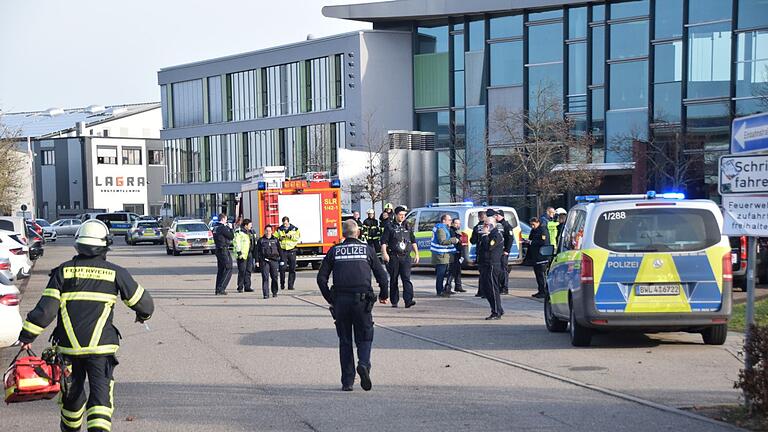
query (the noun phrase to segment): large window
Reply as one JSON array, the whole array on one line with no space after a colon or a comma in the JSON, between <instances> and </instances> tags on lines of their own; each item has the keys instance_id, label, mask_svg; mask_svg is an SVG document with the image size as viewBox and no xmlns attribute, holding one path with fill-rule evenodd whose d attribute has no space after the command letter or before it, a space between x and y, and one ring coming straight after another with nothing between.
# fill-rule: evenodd
<instances>
[{"instance_id":1,"label":"large window","mask_svg":"<svg viewBox=\"0 0 768 432\"><path fill-rule=\"evenodd\" d=\"M730 20L732 13L732 0L689 0L688 15L688 22L692 24L695 23L705 23L722 20Z\"/></svg>"},{"instance_id":2,"label":"large window","mask_svg":"<svg viewBox=\"0 0 768 432\"><path fill-rule=\"evenodd\" d=\"M55 165L55 151L51 149L52 150L41 150L40 154L41 158L41 165L46 166Z\"/></svg>"},{"instance_id":3,"label":"large window","mask_svg":"<svg viewBox=\"0 0 768 432\"><path fill-rule=\"evenodd\" d=\"M647 61L636 61L632 62L615 63L610 66L611 81L610 90L610 109L619 109L641 107L647 106L648 78L648 68Z\"/></svg>"},{"instance_id":4,"label":"large window","mask_svg":"<svg viewBox=\"0 0 768 432\"><path fill-rule=\"evenodd\" d=\"M646 140L648 131L647 116L648 116L647 109L643 108L641 109L617 110L611 110L606 113L606 132L607 136L606 151L606 162L628 162L634 160L633 149L633 142Z\"/></svg>"},{"instance_id":5,"label":"large window","mask_svg":"<svg viewBox=\"0 0 768 432\"><path fill-rule=\"evenodd\" d=\"M763 27L768 27L768 0L739 0L738 5L738 25L740 29Z\"/></svg>"},{"instance_id":6,"label":"large window","mask_svg":"<svg viewBox=\"0 0 768 432\"><path fill-rule=\"evenodd\" d=\"M97 164L117 165L117 147L109 146L97 146Z\"/></svg>"},{"instance_id":7,"label":"large window","mask_svg":"<svg viewBox=\"0 0 768 432\"><path fill-rule=\"evenodd\" d=\"M688 99L728 96L730 91L730 62L724 59L731 59L731 23L728 21L719 23L697 26L689 28L688 44L688 84L687 95Z\"/></svg>"},{"instance_id":8,"label":"large window","mask_svg":"<svg viewBox=\"0 0 768 432\"><path fill-rule=\"evenodd\" d=\"M672 42L655 45L654 50L655 61L654 66L654 101L653 118L655 123L676 123L680 121L681 109L681 87L683 62L682 41L678 40Z\"/></svg>"},{"instance_id":9,"label":"large window","mask_svg":"<svg viewBox=\"0 0 768 432\"><path fill-rule=\"evenodd\" d=\"M523 41L512 41L510 42L491 43L489 47L490 51L490 62L491 86L518 85L522 85L523 79Z\"/></svg>"},{"instance_id":10,"label":"large window","mask_svg":"<svg viewBox=\"0 0 768 432\"><path fill-rule=\"evenodd\" d=\"M198 125L203 124L203 92L201 79L172 83L173 119L173 127L179 127Z\"/></svg>"},{"instance_id":11,"label":"large window","mask_svg":"<svg viewBox=\"0 0 768 432\"><path fill-rule=\"evenodd\" d=\"M446 107L450 105L449 94L449 65L448 48L449 42L448 25L435 27L419 27L416 36L416 54L414 58L414 93L415 109L427 108Z\"/></svg>"},{"instance_id":12,"label":"large window","mask_svg":"<svg viewBox=\"0 0 768 432\"><path fill-rule=\"evenodd\" d=\"M665 0L655 2L655 32L654 39L678 38L682 37L683 23L683 0Z\"/></svg>"},{"instance_id":13,"label":"large window","mask_svg":"<svg viewBox=\"0 0 768 432\"><path fill-rule=\"evenodd\" d=\"M528 60L530 64L553 62L562 61L563 55L563 36L562 23L554 23L556 24L538 25L530 26L529 31L529 45Z\"/></svg>"},{"instance_id":14,"label":"large window","mask_svg":"<svg viewBox=\"0 0 768 432\"><path fill-rule=\"evenodd\" d=\"M647 20L616 24L611 24L610 29L611 44L610 51L611 60L616 60L647 56L648 52L648 43L649 37Z\"/></svg>"},{"instance_id":15,"label":"large window","mask_svg":"<svg viewBox=\"0 0 768 432\"><path fill-rule=\"evenodd\" d=\"M448 148L450 144L449 116L449 112L447 111L440 111L420 113L417 114L417 130L427 132L432 132L436 134L437 139L436 148L441 149Z\"/></svg>"},{"instance_id":16,"label":"large window","mask_svg":"<svg viewBox=\"0 0 768 432\"><path fill-rule=\"evenodd\" d=\"M208 93L208 119L209 123L218 123L223 121L223 114L222 110L223 106L221 76L207 77Z\"/></svg>"},{"instance_id":17,"label":"large window","mask_svg":"<svg viewBox=\"0 0 768 432\"><path fill-rule=\"evenodd\" d=\"M163 165L164 163L163 150L147 150L147 157L148 165Z\"/></svg>"},{"instance_id":18,"label":"large window","mask_svg":"<svg viewBox=\"0 0 768 432\"><path fill-rule=\"evenodd\" d=\"M142 165L142 148L138 147L122 147L122 165Z\"/></svg>"},{"instance_id":19,"label":"large window","mask_svg":"<svg viewBox=\"0 0 768 432\"><path fill-rule=\"evenodd\" d=\"M592 38L592 66L591 70L592 74L591 80L591 84L595 85L604 84L605 54L605 26L596 26L591 28Z\"/></svg>"},{"instance_id":20,"label":"large window","mask_svg":"<svg viewBox=\"0 0 768 432\"><path fill-rule=\"evenodd\" d=\"M537 112L545 101L548 105L552 100L563 100L563 26L562 22L547 24L529 24L528 63L528 109L532 112ZM557 13L551 12L538 13L529 15L531 20L544 17L551 18L562 16L562 10Z\"/></svg>"},{"instance_id":21,"label":"large window","mask_svg":"<svg viewBox=\"0 0 768 432\"><path fill-rule=\"evenodd\" d=\"M489 20L489 30L491 39L496 39L518 37L522 37L523 31L523 20L522 15L515 15L509 16L494 17Z\"/></svg>"},{"instance_id":22,"label":"large window","mask_svg":"<svg viewBox=\"0 0 768 432\"><path fill-rule=\"evenodd\" d=\"M737 52L736 59L737 63L736 76L736 97L754 97L758 96L763 97L768 93L768 30L761 30L759 31L752 31L738 34Z\"/></svg>"},{"instance_id":23,"label":"large window","mask_svg":"<svg viewBox=\"0 0 768 432\"><path fill-rule=\"evenodd\" d=\"M649 0L634 0L636 1L612 2L610 5L610 13L611 19L617 19L640 16L647 16L649 9Z\"/></svg>"}]
</instances>

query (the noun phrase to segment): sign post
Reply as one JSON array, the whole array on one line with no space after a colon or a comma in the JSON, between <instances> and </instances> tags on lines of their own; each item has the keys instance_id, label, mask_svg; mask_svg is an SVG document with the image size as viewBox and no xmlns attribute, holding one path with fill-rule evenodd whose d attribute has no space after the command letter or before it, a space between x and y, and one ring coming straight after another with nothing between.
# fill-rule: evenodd
<instances>
[{"instance_id":1,"label":"sign post","mask_svg":"<svg viewBox=\"0 0 768 432\"><path fill-rule=\"evenodd\" d=\"M747 291L746 318L745 344L751 340L751 327L754 323L756 249L757 237L768 237L768 112L756 115L734 119L732 124L731 155L721 157L719 171L719 191L723 198L724 227L723 234L729 235L748 236L748 243L746 277ZM745 358L745 370L752 371L754 359L746 353ZM745 400L747 407L752 403L745 394Z\"/></svg>"}]
</instances>

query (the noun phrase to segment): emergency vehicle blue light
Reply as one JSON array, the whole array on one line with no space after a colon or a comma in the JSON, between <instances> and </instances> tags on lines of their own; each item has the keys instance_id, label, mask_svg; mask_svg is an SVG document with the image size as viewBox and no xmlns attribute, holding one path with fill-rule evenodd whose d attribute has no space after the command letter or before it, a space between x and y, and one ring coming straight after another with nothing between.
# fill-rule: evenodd
<instances>
[{"instance_id":1,"label":"emergency vehicle blue light","mask_svg":"<svg viewBox=\"0 0 768 432\"><path fill-rule=\"evenodd\" d=\"M657 195L655 191L648 191L646 194L647 199L653 199L657 197Z\"/></svg>"},{"instance_id":2,"label":"emergency vehicle blue light","mask_svg":"<svg viewBox=\"0 0 768 432\"><path fill-rule=\"evenodd\" d=\"M261 181L263 182L257 182L257 189L260 190L266 190L266 182Z\"/></svg>"},{"instance_id":3,"label":"emergency vehicle blue light","mask_svg":"<svg viewBox=\"0 0 768 432\"><path fill-rule=\"evenodd\" d=\"M586 195L582 196L576 196L575 200L578 202L594 202L599 200L601 196L597 195Z\"/></svg>"},{"instance_id":4,"label":"emergency vehicle blue light","mask_svg":"<svg viewBox=\"0 0 768 432\"><path fill-rule=\"evenodd\" d=\"M684 193L672 192L668 192L670 193L665 193L661 194L662 198L669 199L685 200L685 195Z\"/></svg>"},{"instance_id":5,"label":"emergency vehicle blue light","mask_svg":"<svg viewBox=\"0 0 768 432\"><path fill-rule=\"evenodd\" d=\"M335 188L339 188L341 187L341 183L339 179L335 179L331 181L331 187Z\"/></svg>"}]
</instances>

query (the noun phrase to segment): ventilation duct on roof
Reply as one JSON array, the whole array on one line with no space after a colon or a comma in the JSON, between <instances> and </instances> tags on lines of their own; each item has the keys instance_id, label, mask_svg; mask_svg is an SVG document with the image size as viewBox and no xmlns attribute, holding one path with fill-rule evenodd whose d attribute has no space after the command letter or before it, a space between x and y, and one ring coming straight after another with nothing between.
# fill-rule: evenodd
<instances>
[{"instance_id":1,"label":"ventilation duct on roof","mask_svg":"<svg viewBox=\"0 0 768 432\"><path fill-rule=\"evenodd\" d=\"M52 117L64 114L64 110L61 108L48 108L44 113L44 115Z\"/></svg>"},{"instance_id":2,"label":"ventilation duct on roof","mask_svg":"<svg viewBox=\"0 0 768 432\"><path fill-rule=\"evenodd\" d=\"M94 114L103 112L107 109L103 106L93 104L95 105L91 105L86 108L85 107L85 111L91 114Z\"/></svg>"}]
</instances>

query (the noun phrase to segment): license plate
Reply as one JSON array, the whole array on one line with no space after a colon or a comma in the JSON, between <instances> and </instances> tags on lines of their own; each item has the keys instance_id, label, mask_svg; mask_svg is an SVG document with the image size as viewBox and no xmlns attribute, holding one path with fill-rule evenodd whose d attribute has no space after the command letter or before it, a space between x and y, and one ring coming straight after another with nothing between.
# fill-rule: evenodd
<instances>
[{"instance_id":1,"label":"license plate","mask_svg":"<svg viewBox=\"0 0 768 432\"><path fill-rule=\"evenodd\" d=\"M155 235L154 231L148 230L146 232L145 230L143 236L153 236Z\"/></svg>"},{"instance_id":2,"label":"license plate","mask_svg":"<svg viewBox=\"0 0 768 432\"><path fill-rule=\"evenodd\" d=\"M680 294L680 285L672 284L654 284L652 285L636 285L636 291L637 295L644 296L676 296Z\"/></svg>"}]
</instances>

